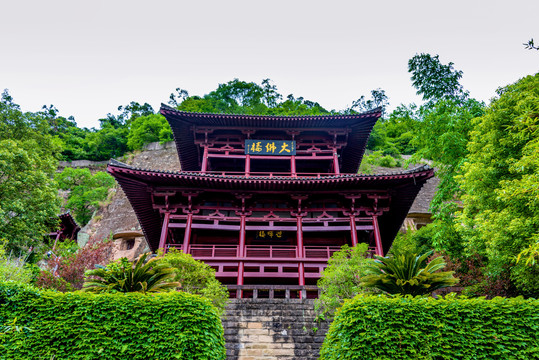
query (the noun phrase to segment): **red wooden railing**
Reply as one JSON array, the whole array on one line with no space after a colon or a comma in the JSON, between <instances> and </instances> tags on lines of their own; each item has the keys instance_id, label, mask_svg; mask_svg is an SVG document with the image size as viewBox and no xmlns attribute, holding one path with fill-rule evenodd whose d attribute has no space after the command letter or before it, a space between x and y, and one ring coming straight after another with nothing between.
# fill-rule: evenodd
<instances>
[{"instance_id":1,"label":"red wooden railing","mask_svg":"<svg viewBox=\"0 0 539 360\"><path fill-rule=\"evenodd\" d=\"M299 258L298 247L286 245L245 245L245 258L293 259ZM235 245L215 245L195 244L189 246L189 253L196 258L233 258L238 257L239 251L239 246ZM304 258L313 259L329 259L334 252L340 250L340 246L304 246ZM182 250L182 245L178 244L169 244L167 247Z\"/></svg>"},{"instance_id":2,"label":"red wooden railing","mask_svg":"<svg viewBox=\"0 0 539 360\"><path fill-rule=\"evenodd\" d=\"M297 248L296 246L276 245L246 245L246 257L281 258L294 258L298 257Z\"/></svg>"}]
</instances>

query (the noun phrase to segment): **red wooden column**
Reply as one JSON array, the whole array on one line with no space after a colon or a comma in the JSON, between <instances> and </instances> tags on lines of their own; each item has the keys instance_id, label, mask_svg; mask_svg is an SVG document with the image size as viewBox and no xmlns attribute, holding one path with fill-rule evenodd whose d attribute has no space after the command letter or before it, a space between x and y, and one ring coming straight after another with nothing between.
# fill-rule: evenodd
<instances>
[{"instance_id":1,"label":"red wooden column","mask_svg":"<svg viewBox=\"0 0 539 360\"><path fill-rule=\"evenodd\" d=\"M166 251L166 243L168 232L169 220L170 216L170 212L165 212L162 227L159 245L159 249L162 249L165 253Z\"/></svg>"},{"instance_id":2,"label":"red wooden column","mask_svg":"<svg viewBox=\"0 0 539 360\"><path fill-rule=\"evenodd\" d=\"M240 215L240 227L238 255L240 259L242 259L245 255L245 248L246 226L246 215ZM237 285L244 285L244 261L240 260L238 266L238 270ZM237 297L242 298L242 290L238 290Z\"/></svg>"},{"instance_id":3,"label":"red wooden column","mask_svg":"<svg viewBox=\"0 0 539 360\"><path fill-rule=\"evenodd\" d=\"M333 151L333 159L334 173L336 174L340 174L340 172L338 160L337 149L334 148Z\"/></svg>"},{"instance_id":4,"label":"red wooden column","mask_svg":"<svg viewBox=\"0 0 539 360\"><path fill-rule=\"evenodd\" d=\"M187 216L185 231L184 235L184 239L182 247L183 252L187 254L189 253L189 249L191 233L192 225L192 213L188 213Z\"/></svg>"},{"instance_id":5,"label":"red wooden column","mask_svg":"<svg viewBox=\"0 0 539 360\"><path fill-rule=\"evenodd\" d=\"M300 286L305 286L305 282L304 261L303 263L304 253L303 235L302 226L302 216L297 216L297 257L299 261L298 263L299 281Z\"/></svg>"},{"instance_id":6,"label":"red wooden column","mask_svg":"<svg viewBox=\"0 0 539 360\"><path fill-rule=\"evenodd\" d=\"M204 146L203 158L202 159L201 172L204 173L207 171L208 157L208 146Z\"/></svg>"},{"instance_id":7,"label":"red wooden column","mask_svg":"<svg viewBox=\"0 0 539 360\"><path fill-rule=\"evenodd\" d=\"M375 240L375 254L379 256L384 256L383 251L382 243L380 233L377 217L378 216L374 215L372 217L373 228Z\"/></svg>"},{"instance_id":8,"label":"red wooden column","mask_svg":"<svg viewBox=\"0 0 539 360\"><path fill-rule=\"evenodd\" d=\"M249 177L250 173L250 156L248 153L245 157L245 176L248 177Z\"/></svg>"},{"instance_id":9,"label":"red wooden column","mask_svg":"<svg viewBox=\"0 0 539 360\"><path fill-rule=\"evenodd\" d=\"M296 175L296 159L295 155L292 155L290 159L291 165L291 176L295 177Z\"/></svg>"},{"instance_id":10,"label":"red wooden column","mask_svg":"<svg viewBox=\"0 0 539 360\"><path fill-rule=\"evenodd\" d=\"M352 247L354 247L358 244L357 233L355 217L354 215L350 215L350 221L351 237Z\"/></svg>"}]
</instances>

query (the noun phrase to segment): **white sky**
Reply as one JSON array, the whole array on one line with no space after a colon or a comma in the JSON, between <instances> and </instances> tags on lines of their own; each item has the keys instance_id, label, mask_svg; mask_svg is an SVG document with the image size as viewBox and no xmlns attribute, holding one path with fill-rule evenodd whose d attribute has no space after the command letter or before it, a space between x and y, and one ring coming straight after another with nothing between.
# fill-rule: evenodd
<instances>
[{"instance_id":1,"label":"white sky","mask_svg":"<svg viewBox=\"0 0 539 360\"><path fill-rule=\"evenodd\" d=\"M54 104L63 116L74 115L79 126L98 126L98 119L131 101L148 102L156 109L178 87L188 90L191 95L203 95L215 89L217 85L235 79L260 83L263 78L271 78L284 96L291 93L318 102L328 109L343 110L359 97L378 87L385 89L393 108L400 103L419 102L407 73L407 60L417 53L439 54L443 63L454 62L457 69L464 71L463 84L473 97L488 101L497 88L539 71L539 51L525 50L522 44L533 37L539 44L539 0L391 1L228 1L99 1L49 1L0 0L0 91L6 88L25 111L37 111L45 104Z\"/></svg>"}]
</instances>

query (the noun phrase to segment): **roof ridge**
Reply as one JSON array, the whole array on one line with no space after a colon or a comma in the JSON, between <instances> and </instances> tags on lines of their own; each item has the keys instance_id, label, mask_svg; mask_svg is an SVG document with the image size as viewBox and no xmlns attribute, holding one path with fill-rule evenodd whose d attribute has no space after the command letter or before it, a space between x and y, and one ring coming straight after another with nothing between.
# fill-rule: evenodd
<instances>
[{"instance_id":1,"label":"roof ridge","mask_svg":"<svg viewBox=\"0 0 539 360\"><path fill-rule=\"evenodd\" d=\"M349 173L335 174L320 174L320 177L302 176L299 173L296 177L286 176L262 176L252 175L248 176L242 175L236 175L205 173L194 171L177 171L159 170L140 168L126 164L115 159L110 159L109 164L110 165L138 171L152 172L164 174L170 174L203 177L209 177L213 178L218 177L226 177L230 178L251 180L256 179L282 179L293 180L297 179L301 180L306 179L310 179L314 180L319 179L332 179L355 177L378 177L387 176L404 175L416 173L431 170L434 169L427 164L420 165L414 168L399 172L392 172L376 174L353 174Z\"/></svg>"},{"instance_id":2,"label":"roof ridge","mask_svg":"<svg viewBox=\"0 0 539 360\"><path fill-rule=\"evenodd\" d=\"M349 117L354 118L362 117L366 115L376 114L382 112L382 108L378 107L374 109L360 113L354 114L330 114L308 115L271 115L249 114L240 114L218 113L193 112L178 110L168 105L161 103L160 111L164 110L173 112L180 115L193 116L201 116L228 117L251 118L289 118L293 119L304 118L345 118Z\"/></svg>"}]
</instances>

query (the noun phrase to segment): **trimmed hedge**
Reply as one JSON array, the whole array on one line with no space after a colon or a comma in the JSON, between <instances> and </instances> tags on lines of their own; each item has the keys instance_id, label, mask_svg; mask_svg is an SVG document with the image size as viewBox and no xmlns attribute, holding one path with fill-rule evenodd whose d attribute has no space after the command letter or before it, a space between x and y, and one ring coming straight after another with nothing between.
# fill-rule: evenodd
<instances>
[{"instance_id":1,"label":"trimmed hedge","mask_svg":"<svg viewBox=\"0 0 539 360\"><path fill-rule=\"evenodd\" d=\"M12 326L0 330L0 359L7 359L162 359L226 359L226 354L223 328L216 309L205 299L198 296L179 292L175 292L146 295L135 293L120 294L60 293L49 291L40 292L29 286L23 286L7 283L0 283L0 325L12 324Z\"/></svg>"},{"instance_id":2,"label":"trimmed hedge","mask_svg":"<svg viewBox=\"0 0 539 360\"><path fill-rule=\"evenodd\" d=\"M320 360L347 359L533 359L539 359L539 300L516 298L496 298L492 300L486 300L482 298L467 299L448 296L444 299L435 299L431 297L404 297L366 296L360 295L346 302L337 313L323 344Z\"/></svg>"}]
</instances>

